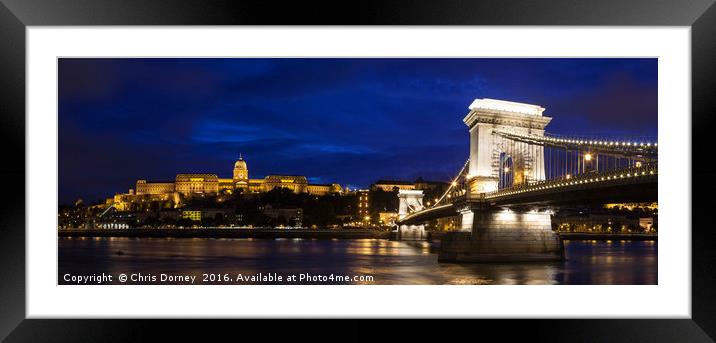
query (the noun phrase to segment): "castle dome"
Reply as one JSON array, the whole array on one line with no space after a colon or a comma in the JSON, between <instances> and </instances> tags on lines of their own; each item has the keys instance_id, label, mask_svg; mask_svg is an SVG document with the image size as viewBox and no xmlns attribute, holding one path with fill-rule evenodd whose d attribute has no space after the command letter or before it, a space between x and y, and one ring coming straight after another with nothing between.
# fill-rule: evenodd
<instances>
[{"instance_id":1,"label":"castle dome","mask_svg":"<svg viewBox=\"0 0 716 343\"><path fill-rule=\"evenodd\" d=\"M235 162L233 172L233 178L236 182L238 180L242 180L244 181L248 180L248 172L247 163L245 162L240 153L239 159Z\"/></svg>"},{"instance_id":2,"label":"castle dome","mask_svg":"<svg viewBox=\"0 0 716 343\"><path fill-rule=\"evenodd\" d=\"M245 170L247 169L247 165L245 161L241 158L235 162L234 169L241 169Z\"/></svg>"}]
</instances>

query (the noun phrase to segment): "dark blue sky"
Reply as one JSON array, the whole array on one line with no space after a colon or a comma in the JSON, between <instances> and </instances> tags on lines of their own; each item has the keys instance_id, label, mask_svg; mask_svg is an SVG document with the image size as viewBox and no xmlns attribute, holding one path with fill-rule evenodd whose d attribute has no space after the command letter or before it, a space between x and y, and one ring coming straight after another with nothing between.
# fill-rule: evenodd
<instances>
[{"instance_id":1,"label":"dark blue sky","mask_svg":"<svg viewBox=\"0 0 716 343\"><path fill-rule=\"evenodd\" d=\"M417 176L446 181L462 166L469 152L467 128L461 121L474 98L490 98L538 104L546 108L545 115L555 118L547 128L550 133L657 136L657 59L345 59L59 59L59 199L62 204L81 198L88 202L132 189L136 179L171 180L180 172L207 172L228 178L239 152L244 154L252 179L271 174L305 174L311 182L364 186L379 178L414 180Z\"/></svg>"}]
</instances>

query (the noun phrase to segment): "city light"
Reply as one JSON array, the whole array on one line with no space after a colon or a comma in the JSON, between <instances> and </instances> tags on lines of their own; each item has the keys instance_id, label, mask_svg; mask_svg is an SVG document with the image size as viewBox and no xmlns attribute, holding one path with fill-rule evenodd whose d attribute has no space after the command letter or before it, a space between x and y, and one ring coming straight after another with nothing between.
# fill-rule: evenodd
<instances>
[{"instance_id":1,"label":"city light","mask_svg":"<svg viewBox=\"0 0 716 343\"><path fill-rule=\"evenodd\" d=\"M584 155L584 160L587 161L591 161L592 157L593 156L589 153L588 153Z\"/></svg>"}]
</instances>

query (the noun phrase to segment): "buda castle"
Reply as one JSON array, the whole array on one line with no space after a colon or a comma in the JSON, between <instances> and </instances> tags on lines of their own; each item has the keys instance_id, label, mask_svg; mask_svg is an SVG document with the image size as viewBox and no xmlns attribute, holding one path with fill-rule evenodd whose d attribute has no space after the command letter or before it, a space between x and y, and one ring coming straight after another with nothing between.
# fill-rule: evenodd
<instances>
[{"instance_id":1,"label":"buda castle","mask_svg":"<svg viewBox=\"0 0 716 343\"><path fill-rule=\"evenodd\" d=\"M231 193L237 192L250 193L258 193L267 192L277 188L286 188L296 193L307 193L313 195L324 195L343 192L341 186L337 184L309 184L306 176L286 175L268 175L262 179L250 179L246 161L240 156L234 165L232 178L220 178L215 174L177 174L173 181L150 181L142 179L136 181L136 189L130 189L128 193L115 195L114 198L107 199L107 203L113 203L117 205L121 203L132 202L133 198L141 196L163 200L172 197L176 198L180 195L187 196L206 194Z\"/></svg>"}]
</instances>

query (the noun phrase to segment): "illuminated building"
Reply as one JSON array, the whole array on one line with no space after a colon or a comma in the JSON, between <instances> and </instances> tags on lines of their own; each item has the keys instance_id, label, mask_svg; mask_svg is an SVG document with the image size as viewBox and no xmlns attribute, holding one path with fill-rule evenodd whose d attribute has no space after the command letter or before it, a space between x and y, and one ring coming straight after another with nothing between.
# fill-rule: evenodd
<instances>
[{"instance_id":1,"label":"illuminated building","mask_svg":"<svg viewBox=\"0 0 716 343\"><path fill-rule=\"evenodd\" d=\"M239 160L236 161L234 165L232 182L234 187L237 189L248 189L249 185L248 168L246 163L240 154Z\"/></svg>"},{"instance_id":2,"label":"illuminated building","mask_svg":"<svg viewBox=\"0 0 716 343\"><path fill-rule=\"evenodd\" d=\"M193 221L200 221L201 219L201 211L195 210L185 210L187 211L182 211L182 218L187 219L189 219Z\"/></svg>"},{"instance_id":3,"label":"illuminated building","mask_svg":"<svg viewBox=\"0 0 716 343\"><path fill-rule=\"evenodd\" d=\"M369 190L357 190L358 202L358 217L367 225L370 220L370 213L369 208L370 204L369 199Z\"/></svg>"},{"instance_id":4,"label":"illuminated building","mask_svg":"<svg viewBox=\"0 0 716 343\"><path fill-rule=\"evenodd\" d=\"M308 183L306 176L279 175L267 175L264 180L264 191L270 191L276 188L284 188L289 189L295 193L305 193Z\"/></svg>"},{"instance_id":5,"label":"illuminated building","mask_svg":"<svg viewBox=\"0 0 716 343\"><path fill-rule=\"evenodd\" d=\"M155 181L149 182L146 180L137 180L136 185L136 195L155 194L167 194L175 192L175 183L172 181ZM130 190L130 194L132 193Z\"/></svg>"},{"instance_id":6,"label":"illuminated building","mask_svg":"<svg viewBox=\"0 0 716 343\"><path fill-rule=\"evenodd\" d=\"M630 210L638 209L638 208L651 210L655 211L658 210L658 205L657 201L652 203L615 203L605 204L603 208L610 209L618 209L620 208Z\"/></svg>"},{"instance_id":7,"label":"illuminated building","mask_svg":"<svg viewBox=\"0 0 716 343\"><path fill-rule=\"evenodd\" d=\"M647 232L650 231L655 224L657 220L657 218L648 217L646 218L639 218L639 226L646 230Z\"/></svg>"},{"instance_id":8,"label":"illuminated building","mask_svg":"<svg viewBox=\"0 0 716 343\"><path fill-rule=\"evenodd\" d=\"M234 165L232 178L220 178L215 174L177 174L174 182L168 181L156 181L138 180L136 184L136 195L155 194L168 194L177 192L183 195L202 194L211 194L226 190L232 191L241 189L245 192L257 193L270 191L276 188L286 188L296 193L308 193L314 195L324 195L332 193L340 193L342 190L339 184L309 184L305 176L287 175L269 175L262 179L249 179L247 162L241 156Z\"/></svg>"},{"instance_id":9,"label":"illuminated building","mask_svg":"<svg viewBox=\"0 0 716 343\"><path fill-rule=\"evenodd\" d=\"M372 190L377 190L379 189L387 192L391 192L396 189L401 190L415 190L416 188L414 183L405 181L387 180L380 180L370 186Z\"/></svg>"},{"instance_id":10,"label":"illuminated building","mask_svg":"<svg viewBox=\"0 0 716 343\"><path fill-rule=\"evenodd\" d=\"M177 174L175 184L176 191L184 195L193 194L198 194L217 193L219 190L219 182L216 174Z\"/></svg>"},{"instance_id":11,"label":"illuminated building","mask_svg":"<svg viewBox=\"0 0 716 343\"><path fill-rule=\"evenodd\" d=\"M340 193L343 191L341 186L337 184L308 184L306 189L309 194L316 195L325 195L333 193Z\"/></svg>"},{"instance_id":12,"label":"illuminated building","mask_svg":"<svg viewBox=\"0 0 716 343\"><path fill-rule=\"evenodd\" d=\"M235 189L234 182L234 180L230 178L218 178L218 185L219 191L225 190L229 190L231 192Z\"/></svg>"},{"instance_id":13,"label":"illuminated building","mask_svg":"<svg viewBox=\"0 0 716 343\"><path fill-rule=\"evenodd\" d=\"M126 194L117 194L112 198L107 198L106 205L113 205L118 211L126 211L130 209L129 204L146 201L167 200L174 200L175 205L180 203L180 196L190 196L207 194L217 194L221 192L231 193L235 191L240 191L246 193L261 193L270 191L277 188L286 188L295 193L306 193L319 196L335 193L342 193L342 188L337 184L309 184L306 176L286 175L268 175L262 179L250 179L246 162L241 155L234 164L232 178L220 178L215 174L205 173L177 174L174 181L149 181L145 179L137 180L135 190L130 189Z\"/></svg>"},{"instance_id":14,"label":"illuminated building","mask_svg":"<svg viewBox=\"0 0 716 343\"><path fill-rule=\"evenodd\" d=\"M249 192L257 193L262 192L263 192L264 188L264 179L252 179L248 181L249 187L248 185Z\"/></svg>"},{"instance_id":15,"label":"illuminated building","mask_svg":"<svg viewBox=\"0 0 716 343\"><path fill-rule=\"evenodd\" d=\"M382 190L387 192L391 192L395 190L433 190L442 192L448 188L449 184L442 182L430 181L426 181L421 178L419 178L414 182L395 180L380 180L371 185L371 190Z\"/></svg>"},{"instance_id":16,"label":"illuminated building","mask_svg":"<svg viewBox=\"0 0 716 343\"><path fill-rule=\"evenodd\" d=\"M625 233L632 232L641 233L656 232L655 227L658 221L658 216L651 216L643 217L639 215L634 216L622 214L601 214L597 213L583 214L569 213L571 214L563 214L554 216L553 223L558 231L575 232L596 232Z\"/></svg>"}]
</instances>

